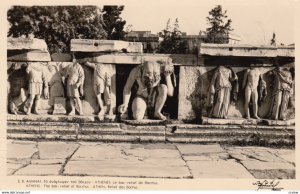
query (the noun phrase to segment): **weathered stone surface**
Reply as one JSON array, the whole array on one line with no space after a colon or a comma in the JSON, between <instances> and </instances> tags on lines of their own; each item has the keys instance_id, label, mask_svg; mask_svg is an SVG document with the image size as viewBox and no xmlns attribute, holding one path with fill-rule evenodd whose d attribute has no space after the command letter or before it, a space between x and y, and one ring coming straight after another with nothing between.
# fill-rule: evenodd
<instances>
[{"instance_id":1,"label":"weathered stone surface","mask_svg":"<svg viewBox=\"0 0 300 194\"><path fill-rule=\"evenodd\" d=\"M227 150L227 151L231 156L232 157L242 161L251 161L270 162L285 162L283 159L277 156L275 150L271 149L272 148L256 147L230 147L225 149Z\"/></svg>"},{"instance_id":2,"label":"weathered stone surface","mask_svg":"<svg viewBox=\"0 0 300 194\"><path fill-rule=\"evenodd\" d=\"M135 125L139 126L137 125L146 125L144 126L151 125L164 125L166 122L167 121L159 120L144 119L140 120L128 120L125 119L121 121L125 123L126 124Z\"/></svg>"},{"instance_id":3,"label":"weathered stone surface","mask_svg":"<svg viewBox=\"0 0 300 194\"><path fill-rule=\"evenodd\" d=\"M28 176L33 175L41 176L50 175L58 175L62 167L62 165L29 165L19 170L14 174L17 175L24 175Z\"/></svg>"},{"instance_id":4,"label":"weathered stone surface","mask_svg":"<svg viewBox=\"0 0 300 194\"><path fill-rule=\"evenodd\" d=\"M7 175L11 175L17 170L23 167L25 165L23 164L10 163L6 163L6 168L7 172L6 170Z\"/></svg>"},{"instance_id":5,"label":"weathered stone surface","mask_svg":"<svg viewBox=\"0 0 300 194\"><path fill-rule=\"evenodd\" d=\"M65 168L64 174L87 175L116 176L151 177L173 177L171 178L189 177L190 175L184 161L182 160L180 155L173 145L167 144L148 144L144 145L140 144L126 144L122 143L116 144L103 144L105 143L98 144L86 143L80 147L67 164Z\"/></svg>"},{"instance_id":6,"label":"weathered stone surface","mask_svg":"<svg viewBox=\"0 0 300 194\"><path fill-rule=\"evenodd\" d=\"M204 153L206 154L196 155L183 155L184 160L189 161L212 161L225 160L229 159L229 154L227 153Z\"/></svg>"},{"instance_id":7,"label":"weathered stone surface","mask_svg":"<svg viewBox=\"0 0 300 194\"><path fill-rule=\"evenodd\" d=\"M278 170L277 169L274 169L270 170L250 170L251 173L255 178L260 179L295 179L295 170L282 169Z\"/></svg>"},{"instance_id":8,"label":"weathered stone surface","mask_svg":"<svg viewBox=\"0 0 300 194\"><path fill-rule=\"evenodd\" d=\"M51 61L51 59L50 55L47 51L43 51L33 50L34 51L30 51L24 52L20 54L9 54L9 56L7 58L8 61L22 61L26 62L33 61Z\"/></svg>"},{"instance_id":9,"label":"weathered stone surface","mask_svg":"<svg viewBox=\"0 0 300 194\"><path fill-rule=\"evenodd\" d=\"M84 53L85 55L84 57L89 59L90 62L97 62L107 64L133 64L137 65L142 63L142 59L145 61L166 61L167 59L168 58L172 58L173 64L176 66L185 65L183 66L188 66L203 65L203 60L192 54L164 54L134 53L113 53L109 54L101 53Z\"/></svg>"},{"instance_id":10,"label":"weathered stone surface","mask_svg":"<svg viewBox=\"0 0 300 194\"><path fill-rule=\"evenodd\" d=\"M262 46L242 45L222 44L214 44L202 43L201 46L200 53L201 55L222 56L239 56L260 57L276 57L277 55L277 47L273 46ZM291 50L295 50L293 49L291 48Z\"/></svg>"},{"instance_id":11,"label":"weathered stone surface","mask_svg":"<svg viewBox=\"0 0 300 194\"><path fill-rule=\"evenodd\" d=\"M264 170L283 169L294 170L295 168L292 164L285 162L270 162L254 161L250 161L246 160L248 161L241 161L245 167L249 170Z\"/></svg>"},{"instance_id":12,"label":"weathered stone surface","mask_svg":"<svg viewBox=\"0 0 300 194\"><path fill-rule=\"evenodd\" d=\"M200 161L187 161L187 165L188 165L194 178L253 178L253 177L242 165L237 163L233 160L229 160L227 161L204 161L206 162Z\"/></svg>"},{"instance_id":13,"label":"weathered stone surface","mask_svg":"<svg viewBox=\"0 0 300 194\"><path fill-rule=\"evenodd\" d=\"M277 153L275 154L287 161L293 163L295 163L295 150L283 149L276 149Z\"/></svg>"},{"instance_id":14,"label":"weathered stone surface","mask_svg":"<svg viewBox=\"0 0 300 194\"><path fill-rule=\"evenodd\" d=\"M273 126L288 126L295 125L295 119L290 119L285 121L281 120L275 120L263 119L262 123L263 122L265 124Z\"/></svg>"},{"instance_id":15,"label":"weathered stone surface","mask_svg":"<svg viewBox=\"0 0 300 194\"><path fill-rule=\"evenodd\" d=\"M140 148L149 149L149 151L153 150L154 149L170 149L175 150L177 149L175 145L174 144L164 143L157 143L153 144L130 144L130 148L134 149L135 148Z\"/></svg>"},{"instance_id":16,"label":"weathered stone surface","mask_svg":"<svg viewBox=\"0 0 300 194\"><path fill-rule=\"evenodd\" d=\"M66 165L65 169L64 174L69 175L69 174L76 175L83 175L106 176L114 176L137 177L147 177L170 178L187 178L191 176L186 166L178 165L179 163L174 166L169 166L169 160L163 163L158 160L156 164L146 163L144 161L134 160L122 160L124 161L116 160L110 160L108 161L71 161ZM173 160L173 164L176 164Z\"/></svg>"},{"instance_id":17,"label":"weathered stone surface","mask_svg":"<svg viewBox=\"0 0 300 194\"><path fill-rule=\"evenodd\" d=\"M46 165L58 164L62 164L65 163L65 159L64 158L62 159L37 159L31 160L31 164L43 165L47 164Z\"/></svg>"},{"instance_id":18,"label":"weathered stone surface","mask_svg":"<svg viewBox=\"0 0 300 194\"><path fill-rule=\"evenodd\" d=\"M123 150L125 155L132 155L136 157L143 158L157 157L158 158L176 158L181 157L179 152L177 150L165 149L155 149L149 150L142 148L137 148L135 149L127 149Z\"/></svg>"},{"instance_id":19,"label":"weathered stone surface","mask_svg":"<svg viewBox=\"0 0 300 194\"><path fill-rule=\"evenodd\" d=\"M34 38L11 38L11 37L7 39L7 50L42 50L47 51L48 49L47 45L45 41L46 40Z\"/></svg>"},{"instance_id":20,"label":"weathered stone surface","mask_svg":"<svg viewBox=\"0 0 300 194\"><path fill-rule=\"evenodd\" d=\"M88 146L82 145L72 157L71 160L92 160L96 161L99 160L103 160L117 158L123 156L121 152L122 152L122 147L116 146L107 145L99 144L101 145Z\"/></svg>"},{"instance_id":21,"label":"weathered stone surface","mask_svg":"<svg viewBox=\"0 0 300 194\"><path fill-rule=\"evenodd\" d=\"M256 125L260 122L259 120L251 119L236 118L220 119L214 118L202 117L202 124L222 125Z\"/></svg>"},{"instance_id":22,"label":"weathered stone surface","mask_svg":"<svg viewBox=\"0 0 300 194\"><path fill-rule=\"evenodd\" d=\"M76 52L125 52L123 51L130 53L141 53L143 52L143 48L142 43L136 42L130 42L115 40L101 40L81 39L72 39L71 42L71 51Z\"/></svg>"},{"instance_id":23,"label":"weathered stone surface","mask_svg":"<svg viewBox=\"0 0 300 194\"><path fill-rule=\"evenodd\" d=\"M18 159L31 158L35 152L36 153L38 151L36 142L24 141L15 141L15 142L7 144L7 158L14 159Z\"/></svg>"},{"instance_id":24,"label":"weathered stone surface","mask_svg":"<svg viewBox=\"0 0 300 194\"><path fill-rule=\"evenodd\" d=\"M58 115L16 115L8 114L7 116L7 120L10 121L36 121L47 122L51 121L56 122L56 121L67 122L94 122L95 120L95 116L91 116L87 115L86 116L82 116L74 115L76 116Z\"/></svg>"},{"instance_id":25,"label":"weathered stone surface","mask_svg":"<svg viewBox=\"0 0 300 194\"><path fill-rule=\"evenodd\" d=\"M286 57L294 57L295 47L296 46L278 46L277 49L277 56Z\"/></svg>"},{"instance_id":26,"label":"weathered stone surface","mask_svg":"<svg viewBox=\"0 0 300 194\"><path fill-rule=\"evenodd\" d=\"M39 142L38 145L40 159L64 159L71 156L74 152L79 146L80 145L72 143L56 142Z\"/></svg>"},{"instance_id":27,"label":"weathered stone surface","mask_svg":"<svg viewBox=\"0 0 300 194\"><path fill-rule=\"evenodd\" d=\"M219 144L204 145L190 144L176 144L177 147L182 155L198 155L210 153L218 153L225 152L221 147Z\"/></svg>"}]
</instances>

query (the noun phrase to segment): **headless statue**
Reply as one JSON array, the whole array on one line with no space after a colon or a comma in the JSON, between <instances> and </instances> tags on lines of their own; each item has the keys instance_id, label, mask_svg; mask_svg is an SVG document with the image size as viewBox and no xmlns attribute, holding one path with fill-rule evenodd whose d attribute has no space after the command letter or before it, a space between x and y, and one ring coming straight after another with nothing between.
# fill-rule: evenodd
<instances>
[{"instance_id":1,"label":"headless statue","mask_svg":"<svg viewBox=\"0 0 300 194\"><path fill-rule=\"evenodd\" d=\"M257 119L260 119L258 115L258 99L259 99L258 87L263 87L264 89L266 88L266 84L265 82L262 78L262 76L261 72L259 68L253 68L251 67L250 69L246 70L245 75L244 73L243 85L242 85L245 90L245 102L246 118L249 119L250 117L249 104L251 99L252 99L253 111L253 117ZM259 90L260 92L261 90L261 89Z\"/></svg>"},{"instance_id":2,"label":"headless statue","mask_svg":"<svg viewBox=\"0 0 300 194\"><path fill-rule=\"evenodd\" d=\"M270 118L276 120L287 120L286 115L289 101L291 96L292 96L293 90L293 77L291 72L290 69L284 67L280 67L275 69L271 72L274 76L273 86L272 103L270 111Z\"/></svg>"},{"instance_id":3,"label":"headless statue","mask_svg":"<svg viewBox=\"0 0 300 194\"><path fill-rule=\"evenodd\" d=\"M111 78L109 74L105 68L105 65L100 63L91 63L87 61L83 64L94 69L94 86L93 84L95 95L96 93L97 100L99 107L100 110L98 114L100 116L104 116L102 115L107 114L112 115L113 113L111 103ZM105 108L104 103L107 107L106 111ZM103 98L102 100L102 96L103 94Z\"/></svg>"},{"instance_id":4,"label":"headless statue","mask_svg":"<svg viewBox=\"0 0 300 194\"><path fill-rule=\"evenodd\" d=\"M237 92L238 88L237 81L237 76L233 71L232 69L223 66L219 66L215 71L212 78L209 89L209 103L212 107L210 114L210 117L217 118L222 118L226 119L228 117L228 113L229 107L231 100L231 92L233 89L233 100L237 101Z\"/></svg>"},{"instance_id":5,"label":"headless statue","mask_svg":"<svg viewBox=\"0 0 300 194\"><path fill-rule=\"evenodd\" d=\"M67 114L70 115L75 115L75 111L76 107L77 107L79 115L83 115L82 104L80 98L81 95L83 95L83 91L82 88L85 76L84 75L84 71L80 64L78 63L74 63L73 65L65 67L67 69L62 71L64 71L65 75L64 75L67 80L67 96L69 97L70 101L71 111Z\"/></svg>"},{"instance_id":6,"label":"headless statue","mask_svg":"<svg viewBox=\"0 0 300 194\"><path fill-rule=\"evenodd\" d=\"M28 74L29 82L29 86L28 90L29 96L27 108L28 108L26 113L27 115L31 114L31 110L33 105L34 99L35 101L34 112L35 114L39 114L38 109L39 107L40 97L43 91L44 97L47 99L49 98L48 85L47 77L45 76L43 68L43 64L39 63L30 63L27 68L26 71ZM44 90L43 90L43 86L44 86Z\"/></svg>"},{"instance_id":7,"label":"headless statue","mask_svg":"<svg viewBox=\"0 0 300 194\"><path fill-rule=\"evenodd\" d=\"M156 62L151 61L147 61L140 65L134 68L130 73L123 91L123 104L119 106L119 112L122 114L126 112L128 107L129 100L131 95L131 89L134 83L137 82L138 86L137 96L134 99L132 105L133 118L136 120L141 120L144 116L147 108L147 104L151 103L154 107L154 118L162 120L166 120L166 118L161 112L164 104L168 96L173 96L174 91L174 87L171 78L174 68L170 59L165 66L163 73L165 82L161 82L161 66Z\"/></svg>"}]
</instances>

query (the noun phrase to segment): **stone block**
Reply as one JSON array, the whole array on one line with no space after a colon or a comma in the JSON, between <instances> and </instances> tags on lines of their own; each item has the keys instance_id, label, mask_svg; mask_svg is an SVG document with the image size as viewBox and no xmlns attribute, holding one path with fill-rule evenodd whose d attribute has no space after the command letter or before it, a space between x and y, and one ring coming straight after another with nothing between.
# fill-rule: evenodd
<instances>
[{"instance_id":1,"label":"stone block","mask_svg":"<svg viewBox=\"0 0 300 194\"><path fill-rule=\"evenodd\" d=\"M30 176L34 175L39 176L58 175L59 175L60 171L62 167L63 166L59 164L47 165L35 165L31 164L33 165L29 165L17 171L14 175L23 175Z\"/></svg>"},{"instance_id":2,"label":"stone block","mask_svg":"<svg viewBox=\"0 0 300 194\"><path fill-rule=\"evenodd\" d=\"M71 161L66 165L64 173L66 175L78 175L101 176L107 176L130 177L138 177L167 178L187 178L191 177L187 167L182 165L170 166L169 164L169 160L163 163L159 160L154 164L150 164L140 161L131 159L129 160L120 160L98 161Z\"/></svg>"},{"instance_id":3,"label":"stone block","mask_svg":"<svg viewBox=\"0 0 300 194\"><path fill-rule=\"evenodd\" d=\"M221 56L233 56L254 57L276 57L277 55L277 48L274 46L262 46L242 45L222 44L212 44L202 43L201 46L199 55Z\"/></svg>"},{"instance_id":4,"label":"stone block","mask_svg":"<svg viewBox=\"0 0 300 194\"><path fill-rule=\"evenodd\" d=\"M25 142L19 141L21 142L16 142L8 144L7 145L7 158L12 159L21 159L30 158L38 151L37 147L37 143L35 142L27 141L23 141Z\"/></svg>"},{"instance_id":5,"label":"stone block","mask_svg":"<svg viewBox=\"0 0 300 194\"><path fill-rule=\"evenodd\" d=\"M187 161L187 164L194 178L228 178L234 179L232 178L250 179L254 177L241 165L233 160L224 161L220 160L221 161Z\"/></svg>"},{"instance_id":6,"label":"stone block","mask_svg":"<svg viewBox=\"0 0 300 194\"><path fill-rule=\"evenodd\" d=\"M62 97L55 97L54 108L53 114L56 115L60 115L58 114L62 115L66 114L66 98Z\"/></svg>"},{"instance_id":7,"label":"stone block","mask_svg":"<svg viewBox=\"0 0 300 194\"><path fill-rule=\"evenodd\" d=\"M115 40L101 40L81 39L72 39L71 42L71 51L74 52L116 52L137 53L141 53L143 52L143 48L142 43L136 42L130 42Z\"/></svg>"},{"instance_id":8,"label":"stone block","mask_svg":"<svg viewBox=\"0 0 300 194\"><path fill-rule=\"evenodd\" d=\"M46 51L32 50L34 51L24 51L21 53L17 53L10 51L8 51L8 55L7 60L10 61L22 61L26 62L35 61L43 61L48 62L46 61L51 61L51 59L50 54Z\"/></svg>"},{"instance_id":9,"label":"stone block","mask_svg":"<svg viewBox=\"0 0 300 194\"><path fill-rule=\"evenodd\" d=\"M294 179L296 178L295 173L296 175L295 170L284 169L276 170L278 169L274 169L270 170L250 170L250 173L257 179Z\"/></svg>"},{"instance_id":10,"label":"stone block","mask_svg":"<svg viewBox=\"0 0 300 194\"><path fill-rule=\"evenodd\" d=\"M291 164L286 162L269 162L255 161L251 161L245 160L247 161L241 161L245 167L246 168L249 170L263 170L284 169L294 170L295 168L296 167Z\"/></svg>"},{"instance_id":11,"label":"stone block","mask_svg":"<svg viewBox=\"0 0 300 194\"><path fill-rule=\"evenodd\" d=\"M7 40L7 50L40 50L47 51L48 49L47 45L45 41L46 40L34 38L13 38L9 37Z\"/></svg>"},{"instance_id":12,"label":"stone block","mask_svg":"<svg viewBox=\"0 0 300 194\"><path fill-rule=\"evenodd\" d=\"M69 157L78 149L79 145L76 143L55 142L40 142L38 143L39 153L40 159L64 159Z\"/></svg>"},{"instance_id":13,"label":"stone block","mask_svg":"<svg viewBox=\"0 0 300 194\"><path fill-rule=\"evenodd\" d=\"M200 155L204 154L219 153L223 153L226 151L218 144L210 144L206 145L188 144L176 144L176 145L178 149L182 155Z\"/></svg>"}]
</instances>

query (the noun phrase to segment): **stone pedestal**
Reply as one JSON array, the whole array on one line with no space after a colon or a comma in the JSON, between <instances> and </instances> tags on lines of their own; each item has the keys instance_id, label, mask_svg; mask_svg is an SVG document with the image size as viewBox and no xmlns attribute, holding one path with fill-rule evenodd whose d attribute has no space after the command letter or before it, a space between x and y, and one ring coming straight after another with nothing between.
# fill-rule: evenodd
<instances>
[{"instance_id":1,"label":"stone pedestal","mask_svg":"<svg viewBox=\"0 0 300 194\"><path fill-rule=\"evenodd\" d=\"M53 115L62 115L66 114L66 99L63 97L55 97L55 101Z\"/></svg>"}]
</instances>

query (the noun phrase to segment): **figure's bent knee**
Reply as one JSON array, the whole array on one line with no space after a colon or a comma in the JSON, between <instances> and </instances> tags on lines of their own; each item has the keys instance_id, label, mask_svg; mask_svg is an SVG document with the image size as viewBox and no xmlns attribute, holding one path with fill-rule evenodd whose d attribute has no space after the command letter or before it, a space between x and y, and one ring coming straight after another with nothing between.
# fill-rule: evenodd
<instances>
[{"instance_id":1,"label":"figure's bent knee","mask_svg":"<svg viewBox=\"0 0 300 194\"><path fill-rule=\"evenodd\" d=\"M144 118L145 113L147 105L146 104L145 100L144 100L141 98L138 97L134 99L132 103L132 108L133 118L136 120L140 120Z\"/></svg>"},{"instance_id":2,"label":"figure's bent knee","mask_svg":"<svg viewBox=\"0 0 300 194\"><path fill-rule=\"evenodd\" d=\"M157 88L159 95L167 95L168 91L168 87L166 85L162 84L161 84L157 86Z\"/></svg>"}]
</instances>

